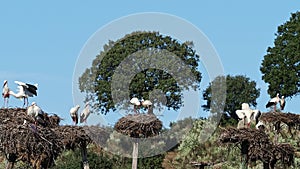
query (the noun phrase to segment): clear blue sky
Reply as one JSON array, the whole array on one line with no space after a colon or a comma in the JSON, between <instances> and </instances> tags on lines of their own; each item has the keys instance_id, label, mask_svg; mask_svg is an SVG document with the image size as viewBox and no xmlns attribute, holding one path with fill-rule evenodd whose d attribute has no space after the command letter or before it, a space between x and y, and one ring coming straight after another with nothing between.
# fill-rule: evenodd
<instances>
[{"instance_id":1,"label":"clear blue sky","mask_svg":"<svg viewBox=\"0 0 300 169\"><path fill-rule=\"evenodd\" d=\"M245 75L256 81L261 89L261 95L258 101L258 109L266 112L265 105L269 98L266 91L268 87L261 79L259 68L267 47L273 45L276 31L278 26L288 20L291 12L296 12L300 6L300 1L290 0L284 1L258 0L242 2L237 0L219 1L214 0L203 2L196 0L191 1L163 0L142 1L138 0L118 1L114 0L108 1L44 1L29 1L8 2L10 1L1 2L0 9L0 81L7 79L12 90L16 90L15 80L39 84L38 96L29 100L36 101L46 112L58 114L66 120L62 123L70 124L69 109L73 106L72 85L73 73L77 58L86 41L99 29L114 20L132 14L144 12L162 12L177 16L190 22L200 29L208 38L214 46L223 64L226 74L237 75ZM297 105L300 101L299 96L287 101L286 111L299 112ZM22 105L21 101L11 98L9 105L13 107Z\"/></svg>"}]
</instances>

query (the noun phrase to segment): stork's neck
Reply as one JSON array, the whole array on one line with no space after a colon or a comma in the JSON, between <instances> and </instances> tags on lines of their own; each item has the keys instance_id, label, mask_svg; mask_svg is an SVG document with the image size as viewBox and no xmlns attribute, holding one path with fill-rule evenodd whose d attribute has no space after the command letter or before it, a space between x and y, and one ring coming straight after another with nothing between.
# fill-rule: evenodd
<instances>
[{"instance_id":1,"label":"stork's neck","mask_svg":"<svg viewBox=\"0 0 300 169\"><path fill-rule=\"evenodd\" d=\"M6 83L4 83L3 88L8 88L8 84Z\"/></svg>"},{"instance_id":2,"label":"stork's neck","mask_svg":"<svg viewBox=\"0 0 300 169\"><path fill-rule=\"evenodd\" d=\"M9 91L9 95L11 95L15 97L17 97L17 94L12 91Z\"/></svg>"},{"instance_id":3,"label":"stork's neck","mask_svg":"<svg viewBox=\"0 0 300 169\"><path fill-rule=\"evenodd\" d=\"M13 91L9 91L9 94L14 96L16 98L20 98L20 99L24 97L26 96L24 94L20 92L18 93L14 93Z\"/></svg>"}]
</instances>

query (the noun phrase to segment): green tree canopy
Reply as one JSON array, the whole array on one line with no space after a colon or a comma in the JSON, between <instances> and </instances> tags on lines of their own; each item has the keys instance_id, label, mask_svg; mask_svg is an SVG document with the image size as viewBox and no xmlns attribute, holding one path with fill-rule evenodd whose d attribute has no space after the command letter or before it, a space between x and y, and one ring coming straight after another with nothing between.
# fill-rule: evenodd
<instances>
[{"instance_id":1,"label":"green tree canopy","mask_svg":"<svg viewBox=\"0 0 300 169\"><path fill-rule=\"evenodd\" d=\"M157 32L134 32L116 41L110 41L105 45L100 53L94 60L91 68L86 69L86 70L79 79L79 85L80 91L86 93L86 101L92 101L94 108L105 114L111 111L115 111L117 106L128 104L130 97L136 97L146 99L150 99L154 102L176 110L182 106L183 102L181 98L183 90L200 89L201 74L198 70L199 57L193 49L193 42L187 42L181 43L169 36L162 35ZM166 101L162 103L158 95ZM158 100L153 100L155 98Z\"/></svg>"},{"instance_id":2,"label":"green tree canopy","mask_svg":"<svg viewBox=\"0 0 300 169\"><path fill-rule=\"evenodd\" d=\"M271 97L275 96L277 92L286 97L291 97L295 95L299 94L300 90L300 11L295 13L291 14L290 20L283 24L279 26L277 31L276 36L274 43L274 47L268 47L266 56L265 55L261 65L260 70L263 74L262 78L265 82L269 84L268 92Z\"/></svg>"},{"instance_id":3,"label":"green tree canopy","mask_svg":"<svg viewBox=\"0 0 300 169\"><path fill-rule=\"evenodd\" d=\"M210 111L213 113L226 113L231 117L235 119L239 119L238 118L236 114L235 111L242 108L241 107L242 103L247 103L251 106L255 106L257 105L256 100L259 96L260 94L260 89L256 89L256 83L255 81L251 81L248 77L239 75L235 76L226 75L226 79L224 76L219 76L212 81L207 88L207 89L204 90L203 95L204 100L206 100L206 104L202 106L205 111ZM221 103L216 99L212 100L212 88L217 88L213 86L218 86L218 85L223 83L223 85L225 80L226 82L226 101L225 103L221 102ZM214 104L226 104L222 107L224 107L224 112L215 112L221 110L212 110L211 107ZM219 96L215 96L216 98ZM221 93L216 93L219 94Z\"/></svg>"}]
</instances>

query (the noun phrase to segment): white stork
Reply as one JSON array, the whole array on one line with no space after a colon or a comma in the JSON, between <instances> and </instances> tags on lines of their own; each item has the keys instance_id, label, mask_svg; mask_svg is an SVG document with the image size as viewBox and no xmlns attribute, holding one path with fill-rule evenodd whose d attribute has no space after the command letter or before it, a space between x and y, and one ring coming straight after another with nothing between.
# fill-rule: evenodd
<instances>
[{"instance_id":1,"label":"white stork","mask_svg":"<svg viewBox=\"0 0 300 169\"><path fill-rule=\"evenodd\" d=\"M144 100L146 101L142 101L143 108L144 107L148 109L148 114L152 113L152 114L154 113L150 111L150 107L152 106L152 102L149 100Z\"/></svg>"},{"instance_id":2,"label":"white stork","mask_svg":"<svg viewBox=\"0 0 300 169\"><path fill-rule=\"evenodd\" d=\"M266 108L273 106L274 106L274 111L276 111L276 106L279 101L280 101L279 94L278 92L276 96L277 97L275 97L270 100L269 101L266 105Z\"/></svg>"},{"instance_id":3,"label":"white stork","mask_svg":"<svg viewBox=\"0 0 300 169\"><path fill-rule=\"evenodd\" d=\"M252 116L251 116L253 121L254 120L255 120L255 124L258 124L259 123L259 119L261 115L261 112L258 110L252 110Z\"/></svg>"},{"instance_id":4,"label":"white stork","mask_svg":"<svg viewBox=\"0 0 300 169\"><path fill-rule=\"evenodd\" d=\"M250 126L251 118L252 113L251 110L236 110L236 113L237 115L241 122L242 120L244 125L245 126L249 127Z\"/></svg>"},{"instance_id":5,"label":"white stork","mask_svg":"<svg viewBox=\"0 0 300 169\"><path fill-rule=\"evenodd\" d=\"M258 129L264 129L265 127L264 122L263 124L260 120L256 125L256 129L260 130Z\"/></svg>"},{"instance_id":6,"label":"white stork","mask_svg":"<svg viewBox=\"0 0 300 169\"><path fill-rule=\"evenodd\" d=\"M253 110L250 108L248 103L243 103L242 106L242 110L236 110L236 113L239 119L243 120L244 124L248 126L249 128L250 126L251 120L255 120L255 124L257 124L259 121L259 117L261 116L261 112L258 110Z\"/></svg>"},{"instance_id":7,"label":"white stork","mask_svg":"<svg viewBox=\"0 0 300 169\"><path fill-rule=\"evenodd\" d=\"M16 85L17 83L18 85L19 92L17 94L11 91L10 90L9 94L12 95L17 98L25 100L24 101L23 108L25 105L25 103L27 107L28 105L28 97L38 96L37 95L37 89L38 85L36 84L34 84L34 85L18 81L15 81Z\"/></svg>"},{"instance_id":8,"label":"white stork","mask_svg":"<svg viewBox=\"0 0 300 169\"><path fill-rule=\"evenodd\" d=\"M90 114L90 106L88 102L85 104L85 107L80 114L80 123L83 123L84 122L85 124L88 117Z\"/></svg>"},{"instance_id":9,"label":"white stork","mask_svg":"<svg viewBox=\"0 0 300 169\"><path fill-rule=\"evenodd\" d=\"M140 106L141 104L138 98L134 97L130 100L130 103L134 105L134 112L137 114L140 112L137 110Z\"/></svg>"},{"instance_id":10,"label":"white stork","mask_svg":"<svg viewBox=\"0 0 300 169\"><path fill-rule=\"evenodd\" d=\"M37 106L36 102L32 102L31 107L30 105L27 109L27 115L33 117L34 117L35 121L35 125L37 125L37 123L39 116L42 116L43 114L43 113L42 109L38 106ZM43 122L39 119L39 120L41 123ZM23 122L26 123L26 120Z\"/></svg>"},{"instance_id":11,"label":"white stork","mask_svg":"<svg viewBox=\"0 0 300 169\"><path fill-rule=\"evenodd\" d=\"M77 105L76 106L70 109L70 114L74 124L75 125L79 124L78 123L78 111L80 107L81 106Z\"/></svg>"},{"instance_id":12,"label":"white stork","mask_svg":"<svg viewBox=\"0 0 300 169\"><path fill-rule=\"evenodd\" d=\"M4 107L8 107L9 97L10 96L9 92L10 90L8 86L8 82L9 81L5 80L4 81L2 93L2 97L4 98Z\"/></svg>"},{"instance_id":13,"label":"white stork","mask_svg":"<svg viewBox=\"0 0 300 169\"><path fill-rule=\"evenodd\" d=\"M280 100L280 106L281 110L284 110L285 104L286 104L284 96L282 96Z\"/></svg>"}]
</instances>

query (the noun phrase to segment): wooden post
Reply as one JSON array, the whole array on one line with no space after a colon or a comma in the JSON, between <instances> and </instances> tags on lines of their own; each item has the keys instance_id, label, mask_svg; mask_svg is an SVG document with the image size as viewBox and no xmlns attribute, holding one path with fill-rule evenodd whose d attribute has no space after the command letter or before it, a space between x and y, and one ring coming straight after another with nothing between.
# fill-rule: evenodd
<instances>
[{"instance_id":1,"label":"wooden post","mask_svg":"<svg viewBox=\"0 0 300 169\"><path fill-rule=\"evenodd\" d=\"M243 141L241 145L241 153L242 157L241 162L241 167L239 168L244 169L248 169L248 156L249 146L250 146L248 141Z\"/></svg>"},{"instance_id":2,"label":"wooden post","mask_svg":"<svg viewBox=\"0 0 300 169\"><path fill-rule=\"evenodd\" d=\"M280 122L281 121L275 123L275 131L274 140L273 141L275 145L278 143L278 137L281 129L280 126Z\"/></svg>"},{"instance_id":3,"label":"wooden post","mask_svg":"<svg viewBox=\"0 0 300 169\"><path fill-rule=\"evenodd\" d=\"M86 144L83 144L81 148L82 159L83 165L83 169L89 169L89 164L87 158L87 151Z\"/></svg>"},{"instance_id":4,"label":"wooden post","mask_svg":"<svg viewBox=\"0 0 300 169\"><path fill-rule=\"evenodd\" d=\"M137 169L138 155L138 141L136 140L134 140L133 145L132 160L132 169Z\"/></svg>"}]
</instances>

